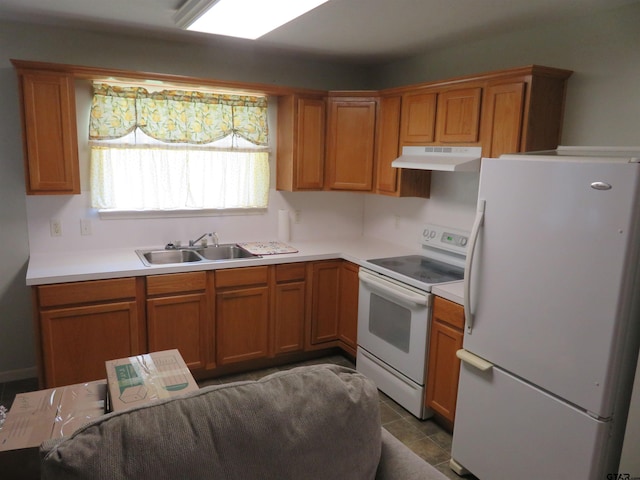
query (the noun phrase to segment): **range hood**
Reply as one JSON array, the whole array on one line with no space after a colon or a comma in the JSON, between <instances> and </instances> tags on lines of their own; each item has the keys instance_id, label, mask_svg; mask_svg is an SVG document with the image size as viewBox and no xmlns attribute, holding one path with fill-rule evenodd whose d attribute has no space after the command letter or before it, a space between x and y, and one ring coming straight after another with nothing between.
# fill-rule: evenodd
<instances>
[{"instance_id":1,"label":"range hood","mask_svg":"<svg viewBox=\"0 0 640 480\"><path fill-rule=\"evenodd\" d=\"M481 147L476 147L418 146L405 146L402 150L402 155L391 163L391 167L426 170L457 172L479 172L480 168L481 154Z\"/></svg>"}]
</instances>

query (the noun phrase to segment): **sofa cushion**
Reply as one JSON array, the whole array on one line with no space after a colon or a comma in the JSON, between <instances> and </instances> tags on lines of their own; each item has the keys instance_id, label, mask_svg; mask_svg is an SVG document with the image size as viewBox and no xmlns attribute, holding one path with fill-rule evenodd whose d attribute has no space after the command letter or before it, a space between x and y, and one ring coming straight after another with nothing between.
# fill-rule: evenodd
<instances>
[{"instance_id":1,"label":"sofa cushion","mask_svg":"<svg viewBox=\"0 0 640 480\"><path fill-rule=\"evenodd\" d=\"M106 415L82 428L53 447L42 459L42 479L110 479L189 479L262 480L309 479L375 479L381 448L381 432L377 389L371 381L351 369L334 365L315 365L276 373L259 380L207 387L198 391L129 410Z\"/></svg>"}]
</instances>

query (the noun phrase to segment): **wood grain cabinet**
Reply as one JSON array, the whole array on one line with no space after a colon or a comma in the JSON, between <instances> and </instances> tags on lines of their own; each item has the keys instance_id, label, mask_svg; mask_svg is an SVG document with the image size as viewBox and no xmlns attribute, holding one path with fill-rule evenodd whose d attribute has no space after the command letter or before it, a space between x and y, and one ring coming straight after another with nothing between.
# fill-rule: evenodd
<instances>
[{"instance_id":1,"label":"wood grain cabinet","mask_svg":"<svg viewBox=\"0 0 640 480\"><path fill-rule=\"evenodd\" d=\"M139 354L146 351L146 338L144 324L143 279L124 278L70 283L33 287L37 311L36 333L41 349L39 355L41 386L47 388L90 381L105 378L105 361Z\"/></svg>"},{"instance_id":2,"label":"wood grain cabinet","mask_svg":"<svg viewBox=\"0 0 640 480\"><path fill-rule=\"evenodd\" d=\"M357 345L357 328L359 280L358 276L359 266L347 261L343 261L341 266L340 275L340 306L338 332L341 347L355 357Z\"/></svg>"},{"instance_id":3,"label":"wood grain cabinet","mask_svg":"<svg viewBox=\"0 0 640 480\"><path fill-rule=\"evenodd\" d=\"M329 260L309 263L311 283L311 308L310 333L307 348L312 349L322 347L339 346L348 353L355 356L357 341L357 333L358 291L359 286L358 273L359 267L351 262L340 260Z\"/></svg>"},{"instance_id":4,"label":"wood grain cabinet","mask_svg":"<svg viewBox=\"0 0 640 480\"><path fill-rule=\"evenodd\" d=\"M80 194L80 189L74 78L70 73L45 70L22 69L19 63L13 62L17 69L19 81L25 163L26 187L27 194Z\"/></svg>"},{"instance_id":5,"label":"wood grain cabinet","mask_svg":"<svg viewBox=\"0 0 640 480\"><path fill-rule=\"evenodd\" d=\"M214 341L213 330L213 313L210 305L206 272L183 273L148 276L146 282L146 299L148 343L148 351L159 351L171 349L178 349L190 370L194 371L214 368L215 364L213 358Z\"/></svg>"},{"instance_id":6,"label":"wood grain cabinet","mask_svg":"<svg viewBox=\"0 0 640 480\"><path fill-rule=\"evenodd\" d=\"M324 189L326 101L323 97L292 95L278 97L277 163L276 182L277 190L293 191L320 190Z\"/></svg>"},{"instance_id":7,"label":"wood grain cabinet","mask_svg":"<svg viewBox=\"0 0 640 480\"><path fill-rule=\"evenodd\" d=\"M375 192L381 194L400 197L408 196L428 198L430 194L431 175L430 171L410 169L400 169L392 167L391 163L401 154L400 141L400 131L402 100L402 95L394 95L386 96L382 95L379 100L379 104L376 140L376 181Z\"/></svg>"},{"instance_id":8,"label":"wood grain cabinet","mask_svg":"<svg viewBox=\"0 0 640 480\"><path fill-rule=\"evenodd\" d=\"M306 263L294 263L277 265L273 268L275 279L272 289L272 310L273 346L275 355L304 351L304 338L306 311Z\"/></svg>"},{"instance_id":9,"label":"wood grain cabinet","mask_svg":"<svg viewBox=\"0 0 640 480\"><path fill-rule=\"evenodd\" d=\"M436 124L436 141L443 144L451 144L455 143L474 144L479 141L479 125L482 87L475 87L447 89L438 94Z\"/></svg>"},{"instance_id":10,"label":"wood grain cabinet","mask_svg":"<svg viewBox=\"0 0 640 480\"><path fill-rule=\"evenodd\" d=\"M453 427L457 397L460 361L456 356L457 350L461 349L463 344L464 310L462 306L440 297L435 296L434 300L429 344L428 365L426 384L426 406L434 410L444 421L449 428Z\"/></svg>"},{"instance_id":11,"label":"wood grain cabinet","mask_svg":"<svg viewBox=\"0 0 640 480\"><path fill-rule=\"evenodd\" d=\"M483 149L483 156L496 158L505 153L545 150L556 148L560 141L567 81L572 72L548 67L533 66L520 69L514 69L503 76L489 79L484 91L481 125L481 137Z\"/></svg>"},{"instance_id":12,"label":"wood grain cabinet","mask_svg":"<svg viewBox=\"0 0 640 480\"><path fill-rule=\"evenodd\" d=\"M311 283L311 322L309 348L328 342L337 341L339 337L340 297L340 282L341 260L329 260L309 263Z\"/></svg>"},{"instance_id":13,"label":"wood grain cabinet","mask_svg":"<svg viewBox=\"0 0 640 480\"><path fill-rule=\"evenodd\" d=\"M215 287L216 357L218 365L226 365L256 359L265 358L270 355L269 277L267 266L236 268L219 270L215 271Z\"/></svg>"},{"instance_id":14,"label":"wood grain cabinet","mask_svg":"<svg viewBox=\"0 0 640 480\"><path fill-rule=\"evenodd\" d=\"M402 99L402 113L400 127L400 141L401 145L423 145L433 143L435 139L436 109L438 96L437 92L430 92L416 91L403 94Z\"/></svg>"},{"instance_id":15,"label":"wood grain cabinet","mask_svg":"<svg viewBox=\"0 0 640 480\"><path fill-rule=\"evenodd\" d=\"M333 190L364 191L371 191L373 187L374 160L376 127L377 98L368 93L367 96L330 96L328 102L326 173L327 183L326 188Z\"/></svg>"}]
</instances>

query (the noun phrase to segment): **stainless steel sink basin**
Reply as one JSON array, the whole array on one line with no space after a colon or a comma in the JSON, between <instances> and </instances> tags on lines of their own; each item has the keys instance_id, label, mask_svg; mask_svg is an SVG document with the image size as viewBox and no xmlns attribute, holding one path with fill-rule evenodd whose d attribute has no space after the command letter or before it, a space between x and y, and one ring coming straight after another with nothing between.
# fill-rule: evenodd
<instances>
[{"instance_id":1,"label":"stainless steel sink basin","mask_svg":"<svg viewBox=\"0 0 640 480\"><path fill-rule=\"evenodd\" d=\"M135 251L144 263L156 265L157 264L168 264L183 263L198 262L204 259L194 251L185 249L186 250L164 250L142 251Z\"/></svg>"},{"instance_id":2,"label":"stainless steel sink basin","mask_svg":"<svg viewBox=\"0 0 640 480\"><path fill-rule=\"evenodd\" d=\"M156 265L175 264L199 262L203 263L242 259L257 258L261 257L251 253L235 244L223 244L221 245L195 248L191 248L156 250L136 250L136 253L146 266Z\"/></svg>"},{"instance_id":3,"label":"stainless steel sink basin","mask_svg":"<svg viewBox=\"0 0 640 480\"><path fill-rule=\"evenodd\" d=\"M222 244L224 245L210 246L205 248L197 249L196 252L206 259L212 261L233 259L250 258L256 258L257 256L234 244Z\"/></svg>"}]
</instances>

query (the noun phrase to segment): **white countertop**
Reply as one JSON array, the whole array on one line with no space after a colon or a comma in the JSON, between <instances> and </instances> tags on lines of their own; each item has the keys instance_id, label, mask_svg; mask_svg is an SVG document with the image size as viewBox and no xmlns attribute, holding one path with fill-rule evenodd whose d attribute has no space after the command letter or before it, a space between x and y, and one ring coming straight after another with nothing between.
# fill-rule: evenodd
<instances>
[{"instance_id":1,"label":"white countertop","mask_svg":"<svg viewBox=\"0 0 640 480\"><path fill-rule=\"evenodd\" d=\"M26 279L26 284L32 286L67 282L138 276L252 266L341 258L361 265L368 259L418 253L419 249L411 249L368 237L361 237L353 239L297 242L285 242L297 249L298 253L269 255L254 259L240 259L217 262L145 266L135 252L136 248L150 248L146 246L115 249L79 251L60 253L37 253L30 256Z\"/></svg>"},{"instance_id":2,"label":"white countertop","mask_svg":"<svg viewBox=\"0 0 640 480\"><path fill-rule=\"evenodd\" d=\"M433 294L444 298L458 304L463 305L464 297L464 281L459 281L446 284L436 285L432 286L432 292Z\"/></svg>"}]
</instances>

